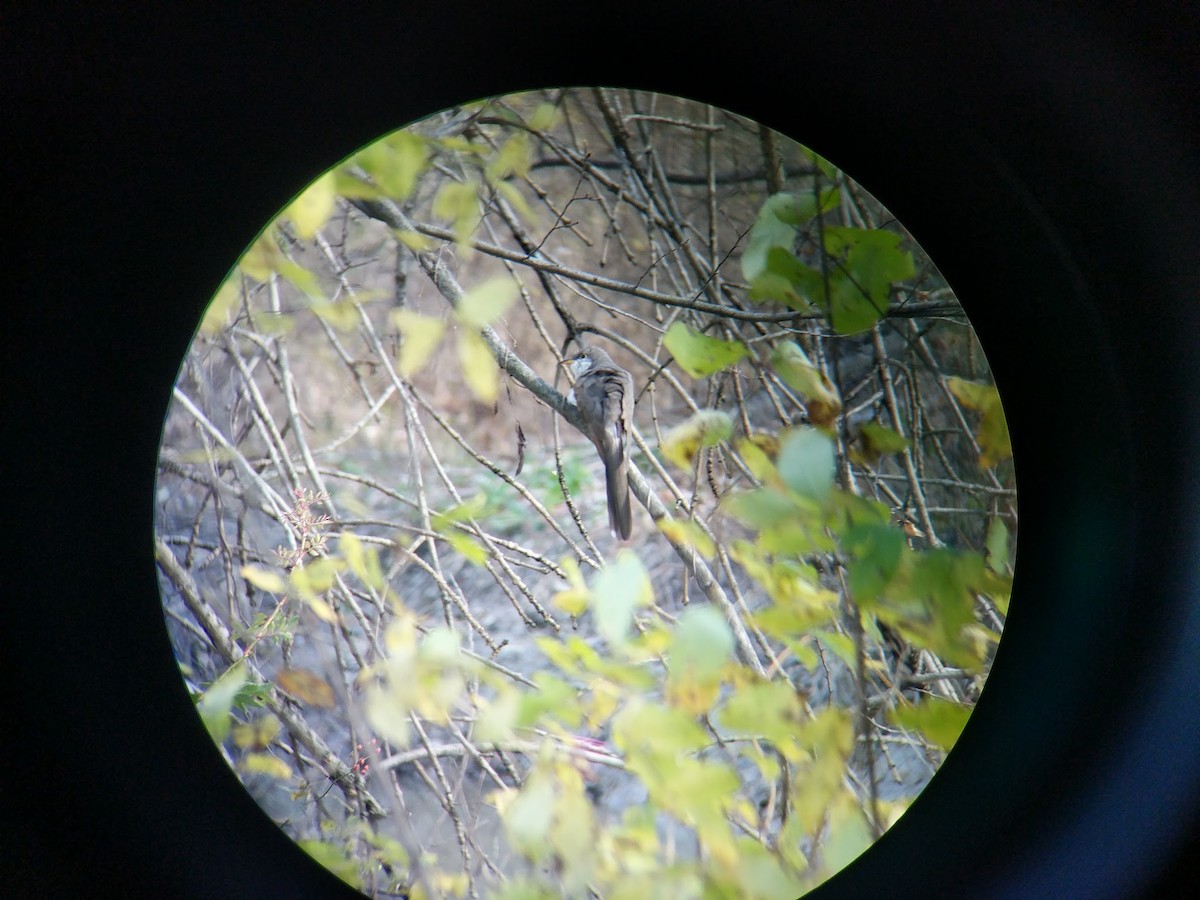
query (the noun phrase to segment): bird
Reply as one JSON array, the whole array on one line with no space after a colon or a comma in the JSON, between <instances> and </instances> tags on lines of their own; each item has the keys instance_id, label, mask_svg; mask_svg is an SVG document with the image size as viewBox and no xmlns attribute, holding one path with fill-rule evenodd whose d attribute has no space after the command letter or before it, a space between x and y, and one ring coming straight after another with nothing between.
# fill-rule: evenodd
<instances>
[{"instance_id":1,"label":"bird","mask_svg":"<svg viewBox=\"0 0 1200 900\"><path fill-rule=\"evenodd\" d=\"M628 470L630 439L630 427L634 397L633 379L629 372L617 365L603 349L584 345L577 354L563 361L561 365L569 367L575 378L575 385L568 397L569 403L573 397L584 426L584 432L596 447L604 464L609 521L613 534L623 541L629 540L632 532L632 515L628 484Z\"/></svg>"}]
</instances>

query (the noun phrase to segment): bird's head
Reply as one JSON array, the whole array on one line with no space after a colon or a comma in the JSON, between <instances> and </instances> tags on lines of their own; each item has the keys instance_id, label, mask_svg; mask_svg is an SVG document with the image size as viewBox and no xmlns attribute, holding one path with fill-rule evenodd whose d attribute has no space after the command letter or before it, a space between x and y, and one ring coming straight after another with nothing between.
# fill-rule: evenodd
<instances>
[{"instance_id":1,"label":"bird's head","mask_svg":"<svg viewBox=\"0 0 1200 900\"><path fill-rule=\"evenodd\" d=\"M584 347L576 354L563 360L560 365L569 368L576 380L596 365L598 361L598 354L602 352L590 347Z\"/></svg>"}]
</instances>

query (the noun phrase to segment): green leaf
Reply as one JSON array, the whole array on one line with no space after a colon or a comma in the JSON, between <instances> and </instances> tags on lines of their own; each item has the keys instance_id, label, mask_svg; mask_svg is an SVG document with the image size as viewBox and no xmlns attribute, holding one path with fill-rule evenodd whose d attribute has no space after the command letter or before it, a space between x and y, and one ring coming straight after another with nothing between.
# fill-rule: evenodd
<instances>
[{"instance_id":1,"label":"green leaf","mask_svg":"<svg viewBox=\"0 0 1200 900\"><path fill-rule=\"evenodd\" d=\"M486 547L471 535L455 528L450 528L443 535L453 549L475 565L484 565L489 557L489 552Z\"/></svg>"},{"instance_id":2,"label":"green leaf","mask_svg":"<svg viewBox=\"0 0 1200 900\"><path fill-rule=\"evenodd\" d=\"M439 528L449 524L465 522L481 517L485 513L488 501L487 495L481 492L476 494L469 499L453 506L441 512L434 514L435 526Z\"/></svg>"},{"instance_id":3,"label":"green leaf","mask_svg":"<svg viewBox=\"0 0 1200 900\"><path fill-rule=\"evenodd\" d=\"M486 342L478 332L471 330L462 330L459 335L457 345L460 362L467 385L480 402L490 406L494 404L498 397L499 385L498 370L494 359Z\"/></svg>"},{"instance_id":4,"label":"green leaf","mask_svg":"<svg viewBox=\"0 0 1200 900\"><path fill-rule=\"evenodd\" d=\"M832 875L851 863L867 850L873 841L868 824L858 802L851 796L843 794L833 806L829 835L825 843L823 855L826 873Z\"/></svg>"},{"instance_id":5,"label":"green leaf","mask_svg":"<svg viewBox=\"0 0 1200 900\"><path fill-rule=\"evenodd\" d=\"M593 608L597 629L611 646L623 645L637 609L653 603L653 591L649 576L637 555L627 549L618 553L615 561L605 566L596 577L591 586Z\"/></svg>"},{"instance_id":6,"label":"green leaf","mask_svg":"<svg viewBox=\"0 0 1200 900\"><path fill-rule=\"evenodd\" d=\"M398 358L398 371L402 378L409 379L423 367L435 350L445 330L445 322L437 318L423 315L407 309L398 309L391 312L391 320L403 336Z\"/></svg>"},{"instance_id":7,"label":"green leaf","mask_svg":"<svg viewBox=\"0 0 1200 900\"><path fill-rule=\"evenodd\" d=\"M790 254L797 237L797 225L809 219L816 210L816 201L810 196L806 198L789 193L777 193L767 199L751 227L741 261L743 275L747 281L752 282L767 270L767 254L773 248L781 248Z\"/></svg>"},{"instance_id":8,"label":"green leaf","mask_svg":"<svg viewBox=\"0 0 1200 900\"><path fill-rule=\"evenodd\" d=\"M899 528L883 524L866 524L853 527L845 533L842 543L849 556L848 567L848 586L855 601L862 608L869 609L876 605L880 596L896 572L905 544L905 533Z\"/></svg>"},{"instance_id":9,"label":"green leaf","mask_svg":"<svg viewBox=\"0 0 1200 900\"><path fill-rule=\"evenodd\" d=\"M316 179L294 200L285 209L282 215L291 220L298 236L303 240L311 240L333 213L337 197L336 188L336 177L334 171L328 171Z\"/></svg>"},{"instance_id":10,"label":"green leaf","mask_svg":"<svg viewBox=\"0 0 1200 900\"><path fill-rule=\"evenodd\" d=\"M496 698L486 702L481 699L473 738L480 744L498 743L508 740L512 735L517 724L521 701L521 695L519 691L510 688L502 690Z\"/></svg>"},{"instance_id":11,"label":"green leaf","mask_svg":"<svg viewBox=\"0 0 1200 900\"><path fill-rule=\"evenodd\" d=\"M918 732L932 743L947 751L956 743L971 713L970 708L933 695L926 695L919 704L898 706L892 711L891 716L896 723L907 730Z\"/></svg>"},{"instance_id":12,"label":"green leaf","mask_svg":"<svg viewBox=\"0 0 1200 900\"><path fill-rule=\"evenodd\" d=\"M1009 560L1008 545L1009 531L1006 524L1001 517L995 516L990 521L987 530L985 541L986 553L988 566L998 575L1004 575Z\"/></svg>"},{"instance_id":13,"label":"green leaf","mask_svg":"<svg viewBox=\"0 0 1200 900\"><path fill-rule=\"evenodd\" d=\"M231 723L230 715L235 696L247 680L247 666L244 660L239 660L211 684L205 691L197 703L197 709L203 722L214 742L218 744L222 743L229 732Z\"/></svg>"},{"instance_id":14,"label":"green leaf","mask_svg":"<svg viewBox=\"0 0 1200 900\"><path fill-rule=\"evenodd\" d=\"M729 415L719 410L699 410L684 422L674 427L664 435L661 447L664 456L684 470L691 468L700 449L713 446L730 438L733 428L733 422Z\"/></svg>"},{"instance_id":15,"label":"green leaf","mask_svg":"<svg viewBox=\"0 0 1200 900\"><path fill-rule=\"evenodd\" d=\"M766 253L764 270L751 281L751 300L771 300L801 311L809 311L815 305L824 306L825 288L825 277L821 272L802 262L788 249L781 247L770 247Z\"/></svg>"},{"instance_id":16,"label":"green leaf","mask_svg":"<svg viewBox=\"0 0 1200 900\"><path fill-rule=\"evenodd\" d=\"M853 639L846 635L837 632L823 631L816 636L820 643L841 660L854 672L857 662L857 656Z\"/></svg>"},{"instance_id":17,"label":"green leaf","mask_svg":"<svg viewBox=\"0 0 1200 900\"><path fill-rule=\"evenodd\" d=\"M824 230L826 252L836 258L842 258L835 277L831 276L829 315L835 330L842 334L851 334L865 330L879 320L888 309L890 284L913 277L915 270L911 253L899 249L900 236L889 231L830 226Z\"/></svg>"},{"instance_id":18,"label":"green leaf","mask_svg":"<svg viewBox=\"0 0 1200 900\"><path fill-rule=\"evenodd\" d=\"M947 386L962 405L974 410L980 414L980 423L976 436L980 449L979 465L983 468L992 467L1011 457L1012 453L1008 426L998 392L994 385L976 383L952 376L946 380Z\"/></svg>"},{"instance_id":19,"label":"green leaf","mask_svg":"<svg viewBox=\"0 0 1200 900\"><path fill-rule=\"evenodd\" d=\"M357 890L362 888L358 860L348 855L344 847L327 842L313 839L304 839L297 842L299 847L316 861L320 865Z\"/></svg>"},{"instance_id":20,"label":"green leaf","mask_svg":"<svg viewBox=\"0 0 1200 900\"><path fill-rule=\"evenodd\" d=\"M870 464L878 461L883 455L902 452L909 446L909 441L897 431L874 421L867 421L859 427L858 440L851 450L851 459L860 464Z\"/></svg>"},{"instance_id":21,"label":"green leaf","mask_svg":"<svg viewBox=\"0 0 1200 900\"><path fill-rule=\"evenodd\" d=\"M771 527L791 521L798 515L797 503L790 496L777 490L765 488L758 488L745 491L729 492L721 501L722 508L731 515L743 523L759 529Z\"/></svg>"},{"instance_id":22,"label":"green leaf","mask_svg":"<svg viewBox=\"0 0 1200 900\"><path fill-rule=\"evenodd\" d=\"M699 750L711 742L711 736L696 721L694 717L680 710L634 696L613 720L612 739L615 746L627 753L644 753L648 751L655 756L670 758Z\"/></svg>"},{"instance_id":23,"label":"green leaf","mask_svg":"<svg viewBox=\"0 0 1200 900\"><path fill-rule=\"evenodd\" d=\"M728 367L746 356L748 351L745 345L737 341L728 341L701 334L679 321L675 321L668 329L664 337L664 345L687 374L694 378L702 378Z\"/></svg>"},{"instance_id":24,"label":"green leaf","mask_svg":"<svg viewBox=\"0 0 1200 900\"><path fill-rule=\"evenodd\" d=\"M785 483L800 495L820 502L828 496L833 484L836 462L833 442L828 436L813 428L798 427L789 430L782 438L777 464L779 472Z\"/></svg>"},{"instance_id":25,"label":"green leaf","mask_svg":"<svg viewBox=\"0 0 1200 900\"><path fill-rule=\"evenodd\" d=\"M718 611L710 606L689 606L680 616L670 645L669 656L673 675L677 669L689 671L697 676L705 676L713 673L722 667L729 658L734 646L733 636L728 623Z\"/></svg>"},{"instance_id":26,"label":"green leaf","mask_svg":"<svg viewBox=\"0 0 1200 900\"><path fill-rule=\"evenodd\" d=\"M502 315L514 302L518 294L518 285L512 278L498 275L463 293L456 306L456 313L462 321L473 328L480 329L491 324Z\"/></svg>"},{"instance_id":27,"label":"green leaf","mask_svg":"<svg viewBox=\"0 0 1200 900\"><path fill-rule=\"evenodd\" d=\"M786 680L741 685L732 693L720 708L719 719L724 727L738 734L760 736L768 740L789 759L797 759L795 737L803 720L803 709L794 687Z\"/></svg>"}]
</instances>

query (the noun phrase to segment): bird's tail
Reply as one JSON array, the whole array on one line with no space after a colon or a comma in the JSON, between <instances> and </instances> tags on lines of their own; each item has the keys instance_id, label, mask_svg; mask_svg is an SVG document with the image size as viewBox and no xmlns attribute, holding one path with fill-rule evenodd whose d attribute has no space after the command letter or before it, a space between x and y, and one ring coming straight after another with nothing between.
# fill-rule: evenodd
<instances>
[{"instance_id":1,"label":"bird's tail","mask_svg":"<svg viewBox=\"0 0 1200 900\"><path fill-rule=\"evenodd\" d=\"M623 541L630 539L632 528L632 513L626 466L620 464L619 459L605 465L607 498L610 524L613 534Z\"/></svg>"}]
</instances>

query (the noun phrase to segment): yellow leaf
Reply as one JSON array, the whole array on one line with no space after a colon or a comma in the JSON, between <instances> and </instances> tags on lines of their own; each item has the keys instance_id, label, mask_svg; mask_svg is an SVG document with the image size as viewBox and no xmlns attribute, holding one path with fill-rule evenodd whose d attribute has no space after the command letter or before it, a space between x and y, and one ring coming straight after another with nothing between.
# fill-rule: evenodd
<instances>
[{"instance_id":1,"label":"yellow leaf","mask_svg":"<svg viewBox=\"0 0 1200 900\"><path fill-rule=\"evenodd\" d=\"M528 173L531 161L529 136L523 132L516 132L500 147L486 165L485 174L490 182L497 183L512 175L520 177Z\"/></svg>"},{"instance_id":2,"label":"yellow leaf","mask_svg":"<svg viewBox=\"0 0 1200 900\"><path fill-rule=\"evenodd\" d=\"M771 362L783 381L803 396L810 419L815 425L828 426L833 422L841 409L841 400L836 389L825 373L813 365L799 345L789 341L778 345L771 353Z\"/></svg>"},{"instance_id":3,"label":"yellow leaf","mask_svg":"<svg viewBox=\"0 0 1200 900\"><path fill-rule=\"evenodd\" d=\"M979 465L983 468L992 467L1009 458L1012 454L1008 425L997 389L994 385L971 382L957 377L949 377L946 381L947 386L962 405L980 413L980 422L976 436L980 449Z\"/></svg>"},{"instance_id":4,"label":"yellow leaf","mask_svg":"<svg viewBox=\"0 0 1200 900\"><path fill-rule=\"evenodd\" d=\"M299 237L305 240L311 239L327 221L334 211L336 199L336 177L334 171L328 171L313 182L285 209L283 215L291 220Z\"/></svg>"},{"instance_id":5,"label":"yellow leaf","mask_svg":"<svg viewBox=\"0 0 1200 900\"><path fill-rule=\"evenodd\" d=\"M340 332L346 333L354 330L359 321L359 314L353 302L342 301L332 302L320 298L310 305L310 309L319 317L327 322Z\"/></svg>"},{"instance_id":6,"label":"yellow leaf","mask_svg":"<svg viewBox=\"0 0 1200 900\"><path fill-rule=\"evenodd\" d=\"M710 559L715 556L715 545L713 541L693 520L679 520L663 518L659 520L658 527L672 544L692 547L703 557Z\"/></svg>"},{"instance_id":7,"label":"yellow leaf","mask_svg":"<svg viewBox=\"0 0 1200 900\"><path fill-rule=\"evenodd\" d=\"M427 236L415 231L398 229L394 229L393 233L399 242L409 249L415 252L421 252L430 249L432 242Z\"/></svg>"},{"instance_id":8,"label":"yellow leaf","mask_svg":"<svg viewBox=\"0 0 1200 900\"><path fill-rule=\"evenodd\" d=\"M590 596L577 562L573 557L565 557L561 560L560 565L566 576L568 587L552 596L552 602L570 615L581 615L588 607Z\"/></svg>"},{"instance_id":9,"label":"yellow leaf","mask_svg":"<svg viewBox=\"0 0 1200 900\"><path fill-rule=\"evenodd\" d=\"M458 351L465 380L474 395L483 403L491 405L497 401L499 387L497 367L488 346L480 334L471 330L464 330L459 334Z\"/></svg>"},{"instance_id":10,"label":"yellow leaf","mask_svg":"<svg viewBox=\"0 0 1200 900\"><path fill-rule=\"evenodd\" d=\"M434 215L449 220L462 255L467 257L472 247L467 243L482 219L479 200L479 183L473 180L465 182L448 181L440 189L434 199L432 209Z\"/></svg>"},{"instance_id":11,"label":"yellow leaf","mask_svg":"<svg viewBox=\"0 0 1200 900\"><path fill-rule=\"evenodd\" d=\"M324 708L334 708L335 698L333 690L329 684L310 670L298 669L283 669L277 677L277 683L280 688L295 698L309 705Z\"/></svg>"},{"instance_id":12,"label":"yellow leaf","mask_svg":"<svg viewBox=\"0 0 1200 900\"><path fill-rule=\"evenodd\" d=\"M402 377L408 379L425 365L440 341L446 325L442 320L405 309L392 311L391 317L394 324L403 335L403 341L400 348L398 360L398 371Z\"/></svg>"},{"instance_id":13,"label":"yellow leaf","mask_svg":"<svg viewBox=\"0 0 1200 900\"><path fill-rule=\"evenodd\" d=\"M527 124L530 129L534 131L541 131L553 127L559 121L559 113L557 107L550 103L543 103L536 108L528 120Z\"/></svg>"},{"instance_id":14,"label":"yellow leaf","mask_svg":"<svg viewBox=\"0 0 1200 900\"><path fill-rule=\"evenodd\" d=\"M277 594L286 592L287 588L284 578L276 572L256 565L244 565L241 570L242 577L255 587L265 592Z\"/></svg>"},{"instance_id":15,"label":"yellow leaf","mask_svg":"<svg viewBox=\"0 0 1200 900\"><path fill-rule=\"evenodd\" d=\"M726 413L716 410L700 410L665 434L661 446L663 454L682 469L687 469L691 467L700 449L713 446L731 436L732 432L732 421Z\"/></svg>"},{"instance_id":16,"label":"yellow leaf","mask_svg":"<svg viewBox=\"0 0 1200 900\"><path fill-rule=\"evenodd\" d=\"M222 329L229 320L230 314L241 300L241 291L239 281L235 274L223 282L206 309L200 327L200 331L205 334L212 334Z\"/></svg>"},{"instance_id":17,"label":"yellow leaf","mask_svg":"<svg viewBox=\"0 0 1200 900\"><path fill-rule=\"evenodd\" d=\"M291 571L291 578L292 586L299 595L306 600L329 589L333 584L336 573L343 565L341 560L328 557L313 560L306 565L297 567Z\"/></svg>"},{"instance_id":18,"label":"yellow leaf","mask_svg":"<svg viewBox=\"0 0 1200 900\"><path fill-rule=\"evenodd\" d=\"M283 781L291 780L293 773L289 765L284 761L266 753L251 752L246 754L241 761L241 767L248 773L262 774Z\"/></svg>"},{"instance_id":19,"label":"yellow leaf","mask_svg":"<svg viewBox=\"0 0 1200 900\"><path fill-rule=\"evenodd\" d=\"M457 314L462 321L473 328L480 329L491 324L509 308L517 297L518 285L513 279L505 276L497 276L463 293L456 306Z\"/></svg>"},{"instance_id":20,"label":"yellow leaf","mask_svg":"<svg viewBox=\"0 0 1200 900\"><path fill-rule=\"evenodd\" d=\"M321 620L331 624L337 622L337 614L327 602L315 596L302 597L304 601Z\"/></svg>"}]
</instances>

